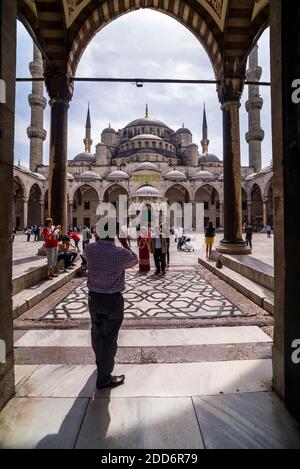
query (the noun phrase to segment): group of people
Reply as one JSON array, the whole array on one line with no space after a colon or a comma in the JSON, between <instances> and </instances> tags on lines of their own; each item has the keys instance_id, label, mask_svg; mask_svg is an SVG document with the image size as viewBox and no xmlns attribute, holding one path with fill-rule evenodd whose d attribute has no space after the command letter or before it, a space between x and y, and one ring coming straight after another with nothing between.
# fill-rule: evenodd
<instances>
[{"instance_id":1,"label":"group of people","mask_svg":"<svg viewBox=\"0 0 300 469\"><path fill-rule=\"evenodd\" d=\"M43 229L42 234L44 241L44 246L46 251L48 264L47 265L47 278L52 279L57 276L56 269L57 263L61 260L63 260L64 266L63 270L66 272L72 269L75 261L80 250L78 245L80 238L76 233L67 231L59 225L54 227L52 218L47 218L45 221L45 226ZM71 247L71 240L74 240L75 250Z\"/></svg>"},{"instance_id":2,"label":"group of people","mask_svg":"<svg viewBox=\"0 0 300 469\"><path fill-rule=\"evenodd\" d=\"M24 230L24 232L27 237L27 242L31 242L30 241L31 236L34 236L34 241L36 242L40 240L41 234L41 229L42 229L40 225L33 225L35 226L27 227Z\"/></svg>"},{"instance_id":3,"label":"group of people","mask_svg":"<svg viewBox=\"0 0 300 469\"><path fill-rule=\"evenodd\" d=\"M137 243L139 251L139 271L142 273L146 273L150 271L150 254L152 254L154 259L155 269L156 269L154 275L157 276L161 275L164 276L166 272L166 268L170 265L170 236L166 228L162 223L159 226L155 226L152 231L143 226L140 230L137 239Z\"/></svg>"}]
</instances>

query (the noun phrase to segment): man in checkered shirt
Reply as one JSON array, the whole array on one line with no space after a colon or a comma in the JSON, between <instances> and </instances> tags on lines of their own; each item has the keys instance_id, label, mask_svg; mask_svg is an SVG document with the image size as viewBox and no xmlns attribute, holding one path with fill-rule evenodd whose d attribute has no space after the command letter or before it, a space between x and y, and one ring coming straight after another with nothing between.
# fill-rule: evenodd
<instances>
[{"instance_id":1,"label":"man in checkered shirt","mask_svg":"<svg viewBox=\"0 0 300 469\"><path fill-rule=\"evenodd\" d=\"M88 301L92 324L91 336L92 340L92 345L96 358L96 363L98 372L97 383L97 389L117 386L124 383L125 375L113 376L114 361L117 348L117 341L118 335L124 316L124 300L122 294L125 288L125 270L133 267L138 264L138 256L132 251L125 238L120 238L121 247L116 246L114 238L108 236L106 233L99 233L95 243L91 243L86 246L84 253L87 263L88 274L87 283L89 294Z\"/></svg>"}]
</instances>

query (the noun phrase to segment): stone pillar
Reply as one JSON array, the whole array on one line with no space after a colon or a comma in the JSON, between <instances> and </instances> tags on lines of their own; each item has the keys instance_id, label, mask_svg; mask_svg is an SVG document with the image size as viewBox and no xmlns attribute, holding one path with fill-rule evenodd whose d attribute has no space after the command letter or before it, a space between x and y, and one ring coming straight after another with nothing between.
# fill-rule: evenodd
<instances>
[{"instance_id":1,"label":"stone pillar","mask_svg":"<svg viewBox=\"0 0 300 469\"><path fill-rule=\"evenodd\" d=\"M264 199L263 202L263 223L264 227L266 227L268 223L268 199Z\"/></svg>"},{"instance_id":2,"label":"stone pillar","mask_svg":"<svg viewBox=\"0 0 300 469\"><path fill-rule=\"evenodd\" d=\"M22 198L23 204L23 228L26 228L28 225L28 203L29 199L28 197L24 197Z\"/></svg>"},{"instance_id":3,"label":"stone pillar","mask_svg":"<svg viewBox=\"0 0 300 469\"><path fill-rule=\"evenodd\" d=\"M31 123L27 130L27 134L30 141L30 171L36 172L38 166L43 166L43 143L48 133L43 128L43 120L44 110L46 106L46 100L43 96L43 82L34 81L32 85L32 92L29 96L28 99L31 109ZM33 50L33 62L30 63L29 67L32 77L35 78L43 77L43 66L42 57L38 48L34 43Z\"/></svg>"},{"instance_id":4,"label":"stone pillar","mask_svg":"<svg viewBox=\"0 0 300 469\"><path fill-rule=\"evenodd\" d=\"M68 222L67 213L67 147L68 125L68 111L73 89L67 74L62 71L58 71L53 65L47 65L45 72L45 80L50 99L51 112L50 127L50 137L49 148L50 152L49 159L49 177L48 200L49 216L52 218L55 225L59 224L66 228Z\"/></svg>"},{"instance_id":5,"label":"stone pillar","mask_svg":"<svg viewBox=\"0 0 300 469\"><path fill-rule=\"evenodd\" d=\"M0 361L0 410L14 394L14 369L13 346L13 325L12 302L12 243L11 238L13 202L13 175L14 139L15 92L16 64L16 26L17 4L16 0L1 0L0 5L0 70L1 88L5 93L1 93L0 106L0 186L3 195L0 199L0 261L0 348L1 352Z\"/></svg>"},{"instance_id":6,"label":"stone pillar","mask_svg":"<svg viewBox=\"0 0 300 469\"><path fill-rule=\"evenodd\" d=\"M248 223L252 224L252 200L248 200L247 203L247 210L248 214L247 215L248 219Z\"/></svg>"},{"instance_id":7,"label":"stone pillar","mask_svg":"<svg viewBox=\"0 0 300 469\"><path fill-rule=\"evenodd\" d=\"M69 226L73 226L73 201L69 201Z\"/></svg>"},{"instance_id":8,"label":"stone pillar","mask_svg":"<svg viewBox=\"0 0 300 469\"><path fill-rule=\"evenodd\" d=\"M273 144L273 166L274 180L273 184L274 202L275 247L274 252L274 310L273 381L273 388L279 395L283 397L287 408L300 423L300 408L299 404L300 392L300 325L299 316L300 306L299 283L300 274L299 247L300 217L295 212L295 201L299 199L300 175L300 115L299 84L295 84L294 80L300 80L300 2L295 2L291 0L271 0L270 7L271 42L272 122Z\"/></svg>"},{"instance_id":9,"label":"stone pillar","mask_svg":"<svg viewBox=\"0 0 300 469\"><path fill-rule=\"evenodd\" d=\"M40 205L40 223L42 227L44 224L44 217L45 219L44 212L44 200L42 199L39 201Z\"/></svg>"},{"instance_id":10,"label":"stone pillar","mask_svg":"<svg viewBox=\"0 0 300 469\"><path fill-rule=\"evenodd\" d=\"M240 254L250 254L251 250L247 247L245 242L242 237L242 205L241 182L240 142L240 124L239 119L240 97L243 83L240 78L235 81L229 81L229 83L223 83L221 88L220 99L222 103L223 119L223 147L224 181L224 238L218 246L217 251L221 253Z\"/></svg>"},{"instance_id":11,"label":"stone pillar","mask_svg":"<svg viewBox=\"0 0 300 469\"><path fill-rule=\"evenodd\" d=\"M222 202L220 202L220 228L224 228L224 203Z\"/></svg>"}]
</instances>

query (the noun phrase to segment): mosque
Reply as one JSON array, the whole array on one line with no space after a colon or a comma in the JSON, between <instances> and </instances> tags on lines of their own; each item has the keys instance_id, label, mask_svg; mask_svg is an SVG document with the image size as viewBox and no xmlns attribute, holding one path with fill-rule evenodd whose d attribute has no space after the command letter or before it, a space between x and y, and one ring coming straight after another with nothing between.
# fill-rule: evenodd
<instances>
[{"instance_id":1,"label":"mosque","mask_svg":"<svg viewBox=\"0 0 300 469\"><path fill-rule=\"evenodd\" d=\"M211 220L217 228L223 229L223 163L219 157L209 152L208 126L205 107L203 113L201 151L194 141L191 131L183 125L177 130L172 129L166 123L150 116L147 104L144 116L129 123L117 131L110 125L101 132L101 141L93 148L91 114L88 107L83 144L83 150L68 161L67 186L68 208L68 221L70 226L90 226L96 222L96 208L100 202L111 202L117 205L120 195L126 195L130 201L140 202L151 201L161 201L196 204L200 202L204 203L204 224ZM273 222L273 177L272 166L261 169L261 143L265 135L260 124L260 113L264 102L259 94L259 81L263 70L258 65L258 46L251 52L247 78L256 84L249 86L249 98L245 106L249 116L249 132L245 135L249 146L249 165L241 167L243 220L250 220L258 229ZM14 201L13 224L18 229L37 224L42 224L44 217L48 215L48 166L43 164L43 143L48 135L43 128L43 115L46 105L42 82L33 82L32 92L28 97L31 108L31 124L26 131L30 140L30 168L25 168L19 164L14 166ZM33 77L43 76L42 58L39 51L35 45L33 59L29 67ZM194 210L193 225L196 223Z\"/></svg>"}]
</instances>

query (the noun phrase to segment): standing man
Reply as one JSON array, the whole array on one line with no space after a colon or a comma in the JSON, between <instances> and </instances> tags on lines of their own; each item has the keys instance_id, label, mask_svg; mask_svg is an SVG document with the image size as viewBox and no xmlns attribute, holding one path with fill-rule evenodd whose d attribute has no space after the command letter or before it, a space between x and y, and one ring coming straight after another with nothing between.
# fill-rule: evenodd
<instances>
[{"instance_id":1,"label":"standing man","mask_svg":"<svg viewBox=\"0 0 300 469\"><path fill-rule=\"evenodd\" d=\"M150 245L150 250L154 257L155 267L156 265L156 271L154 275L161 275L159 274L165 275L166 265L166 260L167 246L166 239L163 234L159 226L155 226L153 232L151 236Z\"/></svg>"},{"instance_id":2,"label":"standing man","mask_svg":"<svg viewBox=\"0 0 300 469\"><path fill-rule=\"evenodd\" d=\"M245 232L246 236L245 240L248 247L249 246L252 250L252 245L253 229L252 225L250 223L246 223L245 228Z\"/></svg>"},{"instance_id":3,"label":"standing man","mask_svg":"<svg viewBox=\"0 0 300 469\"><path fill-rule=\"evenodd\" d=\"M184 234L184 231L182 226L179 226L177 229L177 250L181 250L183 234Z\"/></svg>"},{"instance_id":4,"label":"standing man","mask_svg":"<svg viewBox=\"0 0 300 469\"><path fill-rule=\"evenodd\" d=\"M89 245L90 240L92 237L90 229L88 227L84 226L82 232L82 240L83 252L88 243Z\"/></svg>"},{"instance_id":5,"label":"standing man","mask_svg":"<svg viewBox=\"0 0 300 469\"><path fill-rule=\"evenodd\" d=\"M114 360L117 349L117 341L119 330L123 321L124 311L124 302L122 294L125 288L125 269L128 269L138 264L138 256L132 251L125 238L119 238L122 247L116 246L114 239L110 238L105 234L97 235L96 242L87 245L85 251L88 272L87 285L89 292L88 301L92 324L91 336L92 338L92 345L95 355L98 374L97 381L97 389L110 388L123 384L125 379L125 375L117 376L113 376Z\"/></svg>"}]
</instances>

